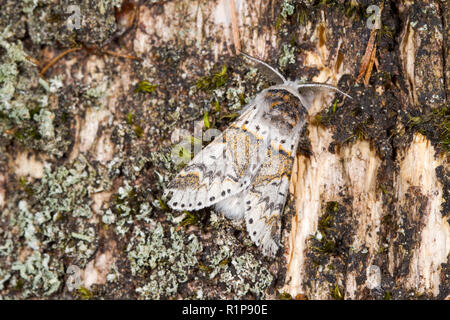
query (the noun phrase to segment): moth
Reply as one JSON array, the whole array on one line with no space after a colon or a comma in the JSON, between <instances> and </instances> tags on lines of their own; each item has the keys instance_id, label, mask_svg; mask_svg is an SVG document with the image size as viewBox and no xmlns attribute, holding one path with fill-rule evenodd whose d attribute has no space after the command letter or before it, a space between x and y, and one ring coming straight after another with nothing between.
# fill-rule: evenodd
<instances>
[{"instance_id":1,"label":"moth","mask_svg":"<svg viewBox=\"0 0 450 320\"><path fill-rule=\"evenodd\" d=\"M270 73L277 83L260 92L242 111L237 120L218 136L191 160L186 166L168 185L164 193L165 196L172 195L167 205L175 210L199 210L213 205L229 219L245 219L246 227L251 240L258 246L266 256L274 256L280 247L281 227L281 217L287 197L294 158L302 130L305 125L309 109L318 89L331 89L350 97L335 87L327 84L315 83L302 83L288 80L277 70L259 59L243 54L247 58L256 63L260 69Z\"/></svg>"}]
</instances>

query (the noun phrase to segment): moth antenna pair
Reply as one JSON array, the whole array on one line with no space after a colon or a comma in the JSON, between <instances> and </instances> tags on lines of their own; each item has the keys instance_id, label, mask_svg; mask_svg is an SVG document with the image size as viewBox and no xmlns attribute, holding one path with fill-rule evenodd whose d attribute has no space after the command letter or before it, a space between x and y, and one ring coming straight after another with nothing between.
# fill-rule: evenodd
<instances>
[{"instance_id":1,"label":"moth antenna pair","mask_svg":"<svg viewBox=\"0 0 450 320\"><path fill-rule=\"evenodd\" d=\"M262 65L272 72L274 76L278 77L283 83L287 83L287 80L278 70L261 60L257 58L251 56L241 51L241 54L250 60L257 63ZM349 95L345 93L336 87L332 85L320 83L307 83L305 84L297 84L297 89L306 88L321 88L333 90L351 99L353 98Z\"/></svg>"}]
</instances>

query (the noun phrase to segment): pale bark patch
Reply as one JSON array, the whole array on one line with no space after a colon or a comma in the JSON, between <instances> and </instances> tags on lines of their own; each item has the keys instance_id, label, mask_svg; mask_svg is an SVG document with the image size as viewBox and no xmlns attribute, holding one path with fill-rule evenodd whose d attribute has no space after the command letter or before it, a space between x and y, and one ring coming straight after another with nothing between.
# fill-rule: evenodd
<instances>
[{"instance_id":1,"label":"pale bark patch","mask_svg":"<svg viewBox=\"0 0 450 320\"><path fill-rule=\"evenodd\" d=\"M331 131L325 128L312 126L309 128L312 150L314 155L309 158L302 155L297 156L295 160L290 189L296 200L296 214L293 218L291 231L288 244L289 248L288 254L286 258L288 263L286 279L288 284L284 287L293 297L300 293L304 293L303 281L305 276L305 265L307 245L308 238L316 232L321 211L322 201L335 201L340 198L339 193L344 184L344 178L339 156L329 152L328 147L333 140ZM326 295L330 295L328 289L324 288Z\"/></svg>"},{"instance_id":2,"label":"pale bark patch","mask_svg":"<svg viewBox=\"0 0 450 320\"><path fill-rule=\"evenodd\" d=\"M16 175L20 177L29 177L39 179L43 177L44 169L44 162L37 159L35 155L26 152L22 152L17 155L13 163L13 170Z\"/></svg>"},{"instance_id":3,"label":"pale bark patch","mask_svg":"<svg viewBox=\"0 0 450 320\"><path fill-rule=\"evenodd\" d=\"M416 134L411 145L404 153L404 157L400 164L400 171L397 180L397 186L396 190L399 206L407 202L406 193L413 187L418 187L421 192L427 199L427 203L424 212L420 212L411 207L411 212L417 214L421 213L424 216L413 216L410 218L421 222L425 225L421 231L419 246L414 249L410 265L409 272L406 283L407 287L422 293L432 293L435 297L439 292L441 264L447 262L447 258L450 253L450 228L448 223L441 213L441 205L443 201L443 192L441 183L437 180L436 169L442 163L442 159L435 159L435 150L428 140L420 134Z\"/></svg>"},{"instance_id":4,"label":"pale bark patch","mask_svg":"<svg viewBox=\"0 0 450 320\"><path fill-rule=\"evenodd\" d=\"M84 270L82 275L83 285L86 289L90 289L94 284L105 284L107 275L109 274L112 267L116 260L114 252L116 248L116 244L112 239L108 244L107 249L103 252L98 252L95 258L89 262Z\"/></svg>"}]
</instances>

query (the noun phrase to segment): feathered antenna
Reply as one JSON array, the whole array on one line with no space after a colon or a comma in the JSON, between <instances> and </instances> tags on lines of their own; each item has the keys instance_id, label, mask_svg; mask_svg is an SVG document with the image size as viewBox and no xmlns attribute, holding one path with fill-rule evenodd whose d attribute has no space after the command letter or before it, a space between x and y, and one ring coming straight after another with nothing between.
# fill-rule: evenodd
<instances>
[{"instance_id":1,"label":"feathered antenna","mask_svg":"<svg viewBox=\"0 0 450 320\"><path fill-rule=\"evenodd\" d=\"M254 57L251 56L241 51L241 53L242 55L256 63L265 68L265 70L270 70L272 76L273 75L274 75L280 79L283 83L287 81L286 80L284 76L277 70L263 61ZM260 71L262 71L260 67Z\"/></svg>"},{"instance_id":2,"label":"feathered antenna","mask_svg":"<svg viewBox=\"0 0 450 320\"><path fill-rule=\"evenodd\" d=\"M332 85L320 83L307 83L303 84L299 84L297 85L297 89L306 88L323 88L333 90L351 99L353 99L351 96L345 93L336 87Z\"/></svg>"}]
</instances>

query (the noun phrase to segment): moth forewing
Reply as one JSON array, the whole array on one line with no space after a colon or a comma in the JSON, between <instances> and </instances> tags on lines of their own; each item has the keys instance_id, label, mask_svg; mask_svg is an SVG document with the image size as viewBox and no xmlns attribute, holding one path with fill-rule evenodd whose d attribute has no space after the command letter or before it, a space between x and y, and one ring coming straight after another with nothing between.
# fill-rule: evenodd
<instances>
[{"instance_id":1,"label":"moth forewing","mask_svg":"<svg viewBox=\"0 0 450 320\"><path fill-rule=\"evenodd\" d=\"M258 109L249 106L241 116L191 160L186 166L169 184L165 192L165 196L172 191L172 197L168 203L170 207L176 210L198 210L215 204L240 192L249 185L253 174L257 170L260 157L254 157L262 152L260 150L263 146L264 136L255 136L246 126L253 122L258 113Z\"/></svg>"}]
</instances>

